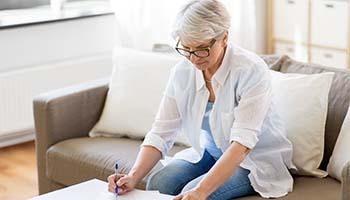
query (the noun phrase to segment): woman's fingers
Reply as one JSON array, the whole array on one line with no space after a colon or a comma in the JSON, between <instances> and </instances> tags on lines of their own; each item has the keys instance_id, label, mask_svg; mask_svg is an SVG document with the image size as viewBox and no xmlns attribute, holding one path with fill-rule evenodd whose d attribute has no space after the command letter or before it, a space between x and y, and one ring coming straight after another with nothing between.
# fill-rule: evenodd
<instances>
[{"instance_id":1,"label":"woman's fingers","mask_svg":"<svg viewBox=\"0 0 350 200\"><path fill-rule=\"evenodd\" d=\"M114 193L115 191L115 187L110 185L108 187L108 191Z\"/></svg>"},{"instance_id":2,"label":"woman's fingers","mask_svg":"<svg viewBox=\"0 0 350 200\"><path fill-rule=\"evenodd\" d=\"M118 194L121 195L122 195L130 191L134 188L134 183L132 178L125 174L114 174L112 175L111 175L107 178L108 182L108 191L114 193L115 191L115 187L118 186Z\"/></svg>"},{"instance_id":3,"label":"woman's fingers","mask_svg":"<svg viewBox=\"0 0 350 200\"><path fill-rule=\"evenodd\" d=\"M118 189L118 194L121 195L122 195L130 191L130 187L129 189L128 187L124 185L119 188Z\"/></svg>"},{"instance_id":4,"label":"woman's fingers","mask_svg":"<svg viewBox=\"0 0 350 200\"><path fill-rule=\"evenodd\" d=\"M109 176L108 175L107 181L110 182L114 182L118 180L122 177L126 176L126 174L113 174Z\"/></svg>"},{"instance_id":5,"label":"woman's fingers","mask_svg":"<svg viewBox=\"0 0 350 200\"><path fill-rule=\"evenodd\" d=\"M122 195L130 191L131 190L130 185L131 184L128 184L130 180L131 179L127 176L123 177L125 176L122 177L118 180L116 184L118 185L118 194Z\"/></svg>"},{"instance_id":6,"label":"woman's fingers","mask_svg":"<svg viewBox=\"0 0 350 200\"><path fill-rule=\"evenodd\" d=\"M109 192L113 192L114 190L111 188L115 188L115 183L114 178L115 180L115 174L108 176L107 180L108 182L108 190Z\"/></svg>"},{"instance_id":7,"label":"woman's fingers","mask_svg":"<svg viewBox=\"0 0 350 200\"><path fill-rule=\"evenodd\" d=\"M125 174L117 174L116 176L116 180L114 181L116 181L125 176L127 175Z\"/></svg>"},{"instance_id":8,"label":"woman's fingers","mask_svg":"<svg viewBox=\"0 0 350 200\"><path fill-rule=\"evenodd\" d=\"M124 185L124 184L128 182L128 177L125 177L123 176L119 178L119 180L115 183L120 187Z\"/></svg>"},{"instance_id":9,"label":"woman's fingers","mask_svg":"<svg viewBox=\"0 0 350 200\"><path fill-rule=\"evenodd\" d=\"M117 181L127 175L124 174L113 174L111 175L107 178L108 182L108 191L111 192L115 192L116 182ZM124 184L125 183L123 183L119 185L119 187Z\"/></svg>"},{"instance_id":10,"label":"woman's fingers","mask_svg":"<svg viewBox=\"0 0 350 200\"><path fill-rule=\"evenodd\" d=\"M113 174L109 176L108 177L107 179L108 183L113 183L116 175L115 174Z\"/></svg>"},{"instance_id":11,"label":"woman's fingers","mask_svg":"<svg viewBox=\"0 0 350 200\"><path fill-rule=\"evenodd\" d=\"M182 200L192 200L197 198L193 198L189 196L186 196L181 199Z\"/></svg>"},{"instance_id":12,"label":"woman's fingers","mask_svg":"<svg viewBox=\"0 0 350 200\"><path fill-rule=\"evenodd\" d=\"M118 187L118 194L123 195L121 194L125 194L128 190L126 186L124 185L120 187ZM108 191L114 193L115 191L115 186L109 185L108 187Z\"/></svg>"},{"instance_id":13,"label":"woman's fingers","mask_svg":"<svg viewBox=\"0 0 350 200\"><path fill-rule=\"evenodd\" d=\"M175 196L173 200L182 200L183 196L183 194L178 194L180 195Z\"/></svg>"},{"instance_id":14,"label":"woman's fingers","mask_svg":"<svg viewBox=\"0 0 350 200\"><path fill-rule=\"evenodd\" d=\"M108 189L111 188L115 188L115 184L111 183L108 183Z\"/></svg>"}]
</instances>

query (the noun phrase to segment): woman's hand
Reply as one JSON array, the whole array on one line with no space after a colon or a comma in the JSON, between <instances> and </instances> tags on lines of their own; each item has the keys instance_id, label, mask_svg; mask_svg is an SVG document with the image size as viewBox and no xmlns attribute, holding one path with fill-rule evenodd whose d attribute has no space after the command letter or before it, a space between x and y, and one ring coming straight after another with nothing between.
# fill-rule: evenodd
<instances>
[{"instance_id":1,"label":"woman's hand","mask_svg":"<svg viewBox=\"0 0 350 200\"><path fill-rule=\"evenodd\" d=\"M180 194L176 196L173 200L207 200L205 199L209 196L208 195L206 192L202 191L198 188L195 188L195 189L188 191L183 194Z\"/></svg>"},{"instance_id":2,"label":"woman's hand","mask_svg":"<svg viewBox=\"0 0 350 200\"><path fill-rule=\"evenodd\" d=\"M108 191L114 193L115 191L116 183L118 186L118 194L121 195L122 195L134 189L137 183L137 182L132 176L124 174L112 174L107 178L108 182Z\"/></svg>"}]
</instances>

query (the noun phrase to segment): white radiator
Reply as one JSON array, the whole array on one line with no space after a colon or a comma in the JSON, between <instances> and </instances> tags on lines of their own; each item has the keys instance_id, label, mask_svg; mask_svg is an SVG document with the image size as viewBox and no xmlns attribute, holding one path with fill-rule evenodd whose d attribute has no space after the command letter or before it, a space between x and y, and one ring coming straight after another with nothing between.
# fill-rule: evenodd
<instances>
[{"instance_id":1,"label":"white radiator","mask_svg":"<svg viewBox=\"0 0 350 200\"><path fill-rule=\"evenodd\" d=\"M79 83L90 81L95 79L104 78L110 75L112 70L112 52L106 52L100 54L72 60L68 60L64 62L43 65L27 69L13 71L4 73L0 73L0 147L34 139L34 125L32 105L33 97L41 93Z\"/></svg>"}]
</instances>

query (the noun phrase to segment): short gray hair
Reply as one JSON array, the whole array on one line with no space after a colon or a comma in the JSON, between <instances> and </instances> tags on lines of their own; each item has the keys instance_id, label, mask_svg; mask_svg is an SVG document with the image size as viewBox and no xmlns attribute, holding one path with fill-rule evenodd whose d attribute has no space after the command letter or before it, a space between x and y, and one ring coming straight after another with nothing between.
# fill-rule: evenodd
<instances>
[{"instance_id":1,"label":"short gray hair","mask_svg":"<svg viewBox=\"0 0 350 200\"><path fill-rule=\"evenodd\" d=\"M178 14L174 25L174 29L172 35L175 40L178 38L183 42L203 42L211 39L220 37L225 32L229 30L230 26L230 20L231 18L226 8L222 3L217 0L192 0L183 7Z\"/></svg>"}]
</instances>

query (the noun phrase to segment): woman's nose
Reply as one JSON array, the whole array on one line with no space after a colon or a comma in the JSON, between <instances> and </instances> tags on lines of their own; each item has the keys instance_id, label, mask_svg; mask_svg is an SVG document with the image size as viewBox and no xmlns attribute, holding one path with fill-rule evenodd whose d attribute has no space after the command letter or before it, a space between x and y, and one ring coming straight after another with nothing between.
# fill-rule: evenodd
<instances>
[{"instance_id":1,"label":"woman's nose","mask_svg":"<svg viewBox=\"0 0 350 200\"><path fill-rule=\"evenodd\" d=\"M200 58L196 56L193 54L191 54L189 58L189 60L193 63L197 63Z\"/></svg>"}]
</instances>

